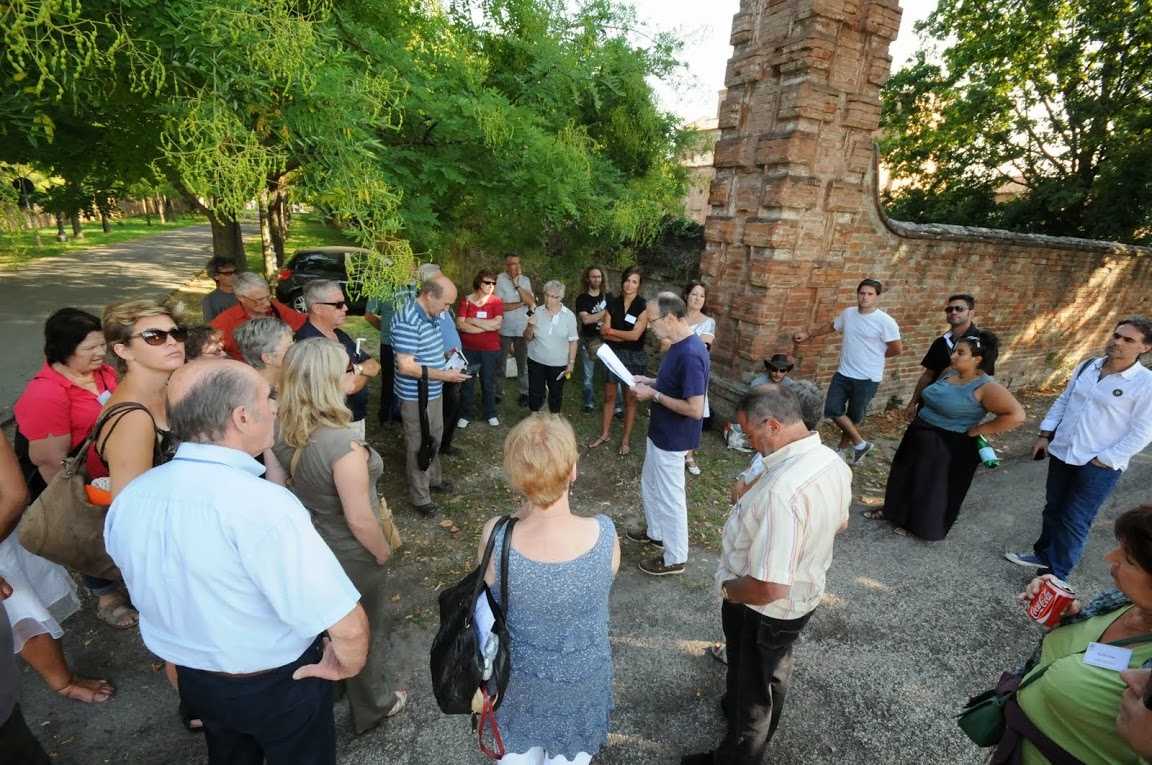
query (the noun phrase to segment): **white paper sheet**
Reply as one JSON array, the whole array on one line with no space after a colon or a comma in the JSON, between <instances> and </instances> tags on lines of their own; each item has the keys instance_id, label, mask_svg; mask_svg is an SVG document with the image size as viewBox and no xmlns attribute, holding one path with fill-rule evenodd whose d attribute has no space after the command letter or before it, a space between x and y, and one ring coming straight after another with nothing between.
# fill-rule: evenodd
<instances>
[{"instance_id":1,"label":"white paper sheet","mask_svg":"<svg viewBox=\"0 0 1152 765\"><path fill-rule=\"evenodd\" d=\"M636 383L635 379L632 373L626 368L607 343L603 343L597 351L597 355L614 374L622 380L630 387L635 387Z\"/></svg>"}]
</instances>

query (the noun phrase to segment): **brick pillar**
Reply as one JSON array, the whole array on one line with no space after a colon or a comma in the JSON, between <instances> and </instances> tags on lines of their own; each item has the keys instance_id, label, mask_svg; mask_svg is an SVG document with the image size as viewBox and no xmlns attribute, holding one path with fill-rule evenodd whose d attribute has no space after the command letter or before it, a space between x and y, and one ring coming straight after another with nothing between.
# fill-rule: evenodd
<instances>
[{"instance_id":1,"label":"brick pillar","mask_svg":"<svg viewBox=\"0 0 1152 765\"><path fill-rule=\"evenodd\" d=\"M852 302L857 281L867 275L874 258L865 258L871 233L882 229L874 203L873 140L881 112L880 90L890 71L889 45L896 37L902 12L897 0L743 0L733 22L731 41L734 51L726 72L727 93L719 110L720 137L715 148L715 176L711 188L701 272L711 288L709 304L725 307L715 312L720 326L713 352L713 397L722 413L729 412L740 381L773 353L804 354L795 374L824 380L835 367L835 358L819 358L823 339L794 349L789 337L797 329L829 321Z\"/></svg>"}]
</instances>

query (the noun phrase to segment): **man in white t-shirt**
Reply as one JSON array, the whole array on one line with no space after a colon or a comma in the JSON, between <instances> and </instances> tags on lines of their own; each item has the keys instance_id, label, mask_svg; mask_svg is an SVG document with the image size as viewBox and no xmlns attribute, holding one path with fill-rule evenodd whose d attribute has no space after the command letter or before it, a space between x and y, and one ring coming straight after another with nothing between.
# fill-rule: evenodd
<instances>
[{"instance_id":1,"label":"man in white t-shirt","mask_svg":"<svg viewBox=\"0 0 1152 765\"><path fill-rule=\"evenodd\" d=\"M847 309L831 323L793 334L793 342L800 343L814 337L840 331L844 336L839 367L833 378L826 397L824 414L833 420L842 432L838 452L851 464L858 463L871 448L871 443L863 439L857 427L863 420L868 405L875 394L883 377L885 359L903 352L899 328L894 319L878 307L882 283L871 278L862 280L857 289L858 307Z\"/></svg>"}]
</instances>

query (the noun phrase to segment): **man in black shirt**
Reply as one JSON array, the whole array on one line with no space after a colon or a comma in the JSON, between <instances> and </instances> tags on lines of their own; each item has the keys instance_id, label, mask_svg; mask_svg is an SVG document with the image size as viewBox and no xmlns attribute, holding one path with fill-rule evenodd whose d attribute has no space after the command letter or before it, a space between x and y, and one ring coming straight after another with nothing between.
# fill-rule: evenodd
<instances>
[{"instance_id":1,"label":"man in black shirt","mask_svg":"<svg viewBox=\"0 0 1152 765\"><path fill-rule=\"evenodd\" d=\"M587 349L587 340L592 339L599 339L601 323L603 319L608 295L603 289L604 271L600 266L592 265L585 269L582 276L583 292L575 299L575 311L579 320L581 339L579 350L583 372L582 392L583 396L583 412L591 412L595 406L595 397L593 389L593 378L595 367L595 360Z\"/></svg>"},{"instance_id":2,"label":"man in black shirt","mask_svg":"<svg viewBox=\"0 0 1152 765\"><path fill-rule=\"evenodd\" d=\"M956 341L962 337L978 335L979 330L972 322L975 300L970 294L957 294L949 297L945 309L946 320L950 326L950 330L935 340L922 360L921 364L924 370L920 376L905 412L905 420L910 423L914 420L917 414L923 390L936 381L943 372L951 366L951 355Z\"/></svg>"}]
</instances>

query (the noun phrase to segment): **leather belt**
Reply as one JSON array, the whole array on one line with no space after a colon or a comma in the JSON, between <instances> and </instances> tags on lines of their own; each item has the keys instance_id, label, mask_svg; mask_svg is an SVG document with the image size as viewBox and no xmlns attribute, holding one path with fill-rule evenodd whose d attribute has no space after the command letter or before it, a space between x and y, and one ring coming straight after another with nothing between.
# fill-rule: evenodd
<instances>
[{"instance_id":1,"label":"leather belt","mask_svg":"<svg viewBox=\"0 0 1152 765\"><path fill-rule=\"evenodd\" d=\"M204 671L208 674L216 676L231 678L250 678L265 675L275 670L272 669L267 669L248 673L229 673L217 671Z\"/></svg>"}]
</instances>

